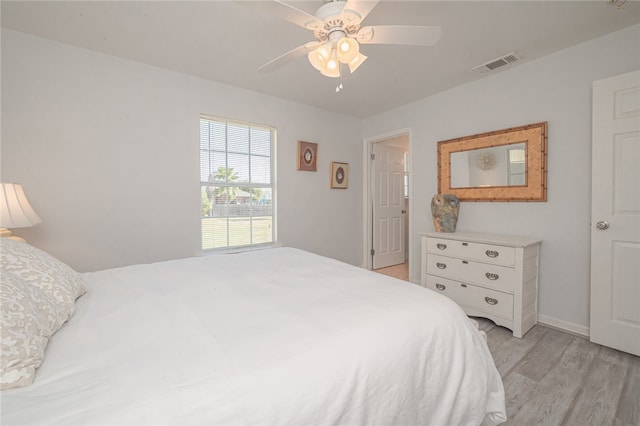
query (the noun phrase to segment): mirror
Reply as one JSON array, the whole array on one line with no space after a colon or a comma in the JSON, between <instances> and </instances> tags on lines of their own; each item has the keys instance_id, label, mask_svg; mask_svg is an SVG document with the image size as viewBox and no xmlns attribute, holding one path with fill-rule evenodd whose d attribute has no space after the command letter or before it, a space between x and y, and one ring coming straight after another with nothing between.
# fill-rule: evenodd
<instances>
[{"instance_id":1,"label":"mirror","mask_svg":"<svg viewBox=\"0 0 640 426\"><path fill-rule=\"evenodd\" d=\"M462 201L546 201L546 162L547 122L529 125L438 142L438 193L454 194Z\"/></svg>"},{"instance_id":2,"label":"mirror","mask_svg":"<svg viewBox=\"0 0 640 426\"><path fill-rule=\"evenodd\" d=\"M451 153L451 188L462 188L508 186L526 186L526 142L521 142L495 147L485 148L469 151L463 151Z\"/></svg>"}]
</instances>

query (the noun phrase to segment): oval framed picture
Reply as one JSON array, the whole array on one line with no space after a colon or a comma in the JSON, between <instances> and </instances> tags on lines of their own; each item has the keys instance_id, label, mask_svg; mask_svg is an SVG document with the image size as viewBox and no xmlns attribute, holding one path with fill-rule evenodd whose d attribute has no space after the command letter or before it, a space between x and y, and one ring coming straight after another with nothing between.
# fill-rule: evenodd
<instances>
[{"instance_id":1,"label":"oval framed picture","mask_svg":"<svg viewBox=\"0 0 640 426\"><path fill-rule=\"evenodd\" d=\"M297 170L310 171L317 171L317 158L318 144L310 142L298 141Z\"/></svg>"},{"instance_id":2,"label":"oval framed picture","mask_svg":"<svg viewBox=\"0 0 640 426\"><path fill-rule=\"evenodd\" d=\"M331 162L331 188L336 189L348 189L348 180L349 164L340 162Z\"/></svg>"}]
</instances>

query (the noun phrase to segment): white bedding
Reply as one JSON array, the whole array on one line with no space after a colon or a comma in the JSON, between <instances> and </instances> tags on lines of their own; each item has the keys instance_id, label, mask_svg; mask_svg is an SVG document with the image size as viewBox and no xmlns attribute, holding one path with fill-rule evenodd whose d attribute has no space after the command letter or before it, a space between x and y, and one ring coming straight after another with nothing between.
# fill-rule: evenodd
<instances>
[{"instance_id":1,"label":"white bedding","mask_svg":"<svg viewBox=\"0 0 640 426\"><path fill-rule=\"evenodd\" d=\"M232 425L471 425L500 423L506 419L503 386L484 339L455 303L440 295L418 286L295 249L279 248L228 255L216 255L82 274L89 292L78 300L75 315L52 339L32 386L1 392L2 425L144 425L209 424Z\"/></svg>"}]
</instances>

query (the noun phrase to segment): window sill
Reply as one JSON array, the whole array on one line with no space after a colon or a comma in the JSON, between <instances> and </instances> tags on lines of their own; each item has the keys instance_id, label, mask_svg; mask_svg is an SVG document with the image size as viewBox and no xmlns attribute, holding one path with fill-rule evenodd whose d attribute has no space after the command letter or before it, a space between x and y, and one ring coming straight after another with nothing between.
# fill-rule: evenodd
<instances>
[{"instance_id":1,"label":"window sill","mask_svg":"<svg viewBox=\"0 0 640 426\"><path fill-rule=\"evenodd\" d=\"M230 254L235 254L239 253L259 250L263 250L278 247L282 247L282 245L276 242L272 243L268 243L257 245L248 246L244 246L225 248L213 249L201 250L199 256L219 255Z\"/></svg>"}]
</instances>

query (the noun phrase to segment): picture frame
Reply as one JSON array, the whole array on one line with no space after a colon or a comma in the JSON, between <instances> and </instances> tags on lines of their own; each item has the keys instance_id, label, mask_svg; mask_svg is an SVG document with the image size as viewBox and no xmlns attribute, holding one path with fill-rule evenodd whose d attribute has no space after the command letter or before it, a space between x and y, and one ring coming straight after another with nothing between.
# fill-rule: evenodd
<instances>
[{"instance_id":1,"label":"picture frame","mask_svg":"<svg viewBox=\"0 0 640 426\"><path fill-rule=\"evenodd\" d=\"M297 166L297 170L304 171L317 171L317 166L318 144L316 143L302 141L298 141Z\"/></svg>"},{"instance_id":2,"label":"picture frame","mask_svg":"<svg viewBox=\"0 0 640 426\"><path fill-rule=\"evenodd\" d=\"M546 121L442 141L438 142L438 193L455 195L460 201L480 202L484 201L495 202L547 202L547 153L548 125ZM518 150L523 151L520 168L524 167L524 176L512 185L508 180L504 183L474 182L469 179L468 184L459 184L459 176L484 176L489 179L495 179L497 175L509 179L510 172L509 150L519 146L524 146ZM467 156L475 161L470 163L482 173L478 175L475 170L467 169L461 175L453 164L463 164L453 157L463 158ZM518 171L515 167L515 159L513 171Z\"/></svg>"},{"instance_id":3,"label":"picture frame","mask_svg":"<svg viewBox=\"0 0 640 426\"><path fill-rule=\"evenodd\" d=\"M331 189L348 189L349 163L338 162L331 162Z\"/></svg>"}]
</instances>

